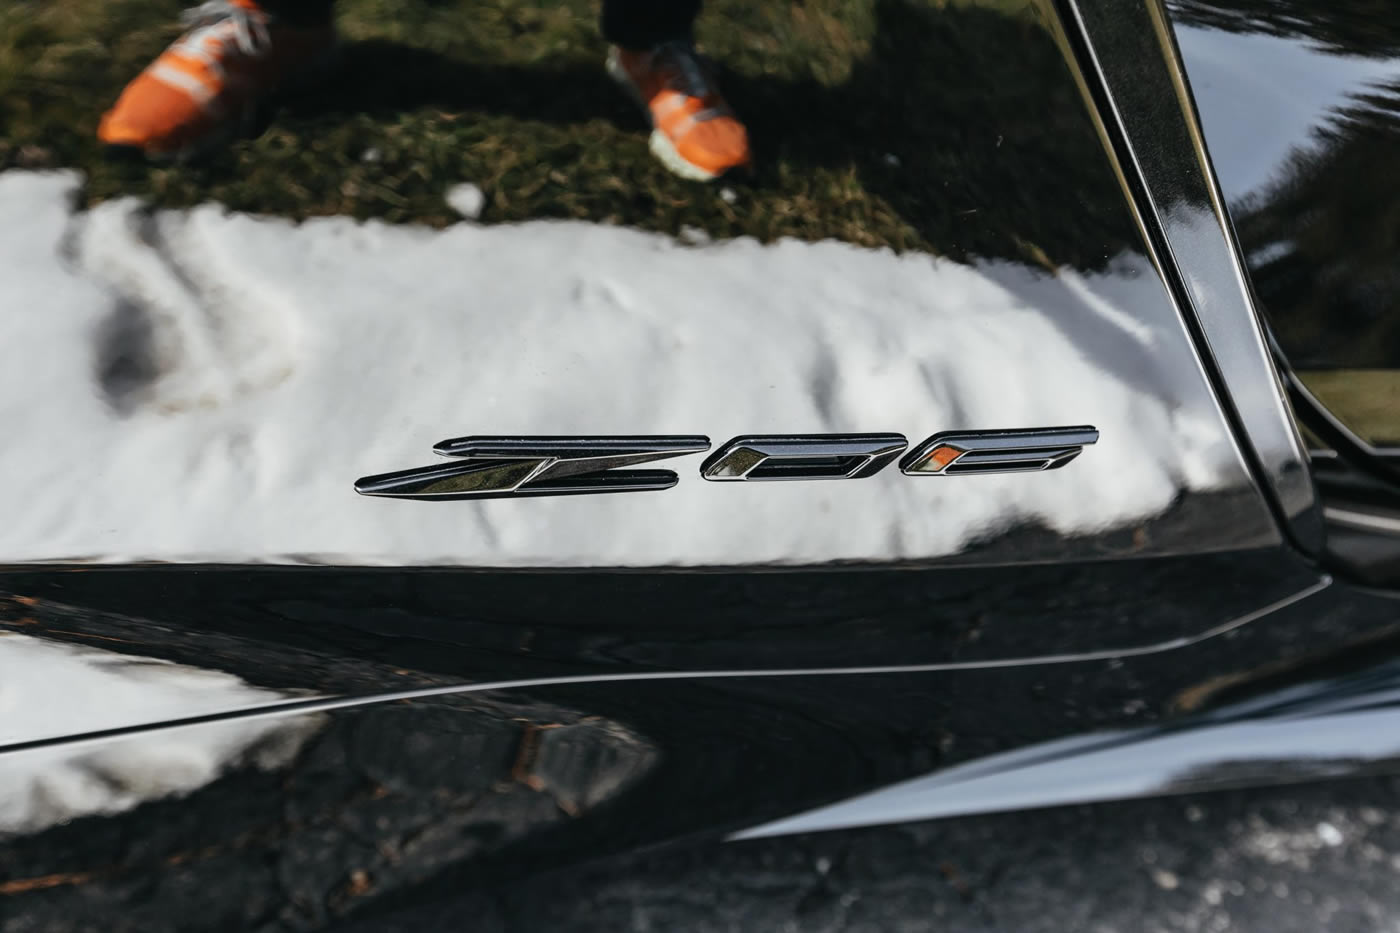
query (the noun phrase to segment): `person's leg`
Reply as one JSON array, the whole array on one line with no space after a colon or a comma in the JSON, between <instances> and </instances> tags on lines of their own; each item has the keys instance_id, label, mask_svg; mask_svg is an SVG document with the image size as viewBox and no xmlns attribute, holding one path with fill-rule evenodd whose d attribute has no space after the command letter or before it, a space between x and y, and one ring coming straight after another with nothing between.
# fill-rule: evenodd
<instances>
[{"instance_id":1,"label":"person's leg","mask_svg":"<svg viewBox=\"0 0 1400 933\"><path fill-rule=\"evenodd\" d=\"M212 0L186 12L187 31L126 87L114 106L102 117L97 137L111 149L136 152L153 157L183 157L201 152L241 134L256 124L259 112L278 89L322 65L333 50L332 0Z\"/></svg>"},{"instance_id":2,"label":"person's leg","mask_svg":"<svg viewBox=\"0 0 1400 933\"><path fill-rule=\"evenodd\" d=\"M335 0L257 0L258 6L285 23L302 26L308 26L327 23L332 20Z\"/></svg>"},{"instance_id":3,"label":"person's leg","mask_svg":"<svg viewBox=\"0 0 1400 933\"><path fill-rule=\"evenodd\" d=\"M671 171L689 179L707 181L751 162L746 130L721 96L710 70L695 52L692 40L692 24L701 7L701 0L604 0L601 26L604 37L613 45L608 61L609 73L639 100L653 126L650 147L654 155Z\"/></svg>"},{"instance_id":4,"label":"person's leg","mask_svg":"<svg viewBox=\"0 0 1400 933\"><path fill-rule=\"evenodd\" d=\"M691 41L693 23L701 8L701 0L602 0L601 33L606 41L621 48L636 51L646 51L668 41Z\"/></svg>"}]
</instances>

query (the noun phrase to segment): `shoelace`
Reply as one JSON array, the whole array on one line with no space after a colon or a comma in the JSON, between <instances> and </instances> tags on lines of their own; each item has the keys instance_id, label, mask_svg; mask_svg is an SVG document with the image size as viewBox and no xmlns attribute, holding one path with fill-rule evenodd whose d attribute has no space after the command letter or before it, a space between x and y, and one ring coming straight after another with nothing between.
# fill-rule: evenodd
<instances>
[{"instance_id":1,"label":"shoelace","mask_svg":"<svg viewBox=\"0 0 1400 933\"><path fill-rule=\"evenodd\" d=\"M667 87L689 96L703 98L709 96L712 92L708 78L693 48L686 41L674 40L657 45L653 52L653 57L665 66L669 66L670 73L667 80Z\"/></svg>"},{"instance_id":2,"label":"shoelace","mask_svg":"<svg viewBox=\"0 0 1400 933\"><path fill-rule=\"evenodd\" d=\"M227 40L226 30L217 28L232 23L234 43L243 54L253 57L265 55L271 49L271 38L268 28L268 18L266 14L237 5L227 0L207 0L199 6L184 11L181 15L182 24L193 31L187 38L188 47L204 57L203 39L210 36L222 44Z\"/></svg>"},{"instance_id":3,"label":"shoelace","mask_svg":"<svg viewBox=\"0 0 1400 933\"><path fill-rule=\"evenodd\" d=\"M673 40L658 45L653 52L653 58L670 71L666 81L667 87L680 93L703 100L714 96L715 92L708 75L696 52L689 42L681 40ZM724 114L721 108L709 107L691 116L697 122L702 122Z\"/></svg>"}]
</instances>

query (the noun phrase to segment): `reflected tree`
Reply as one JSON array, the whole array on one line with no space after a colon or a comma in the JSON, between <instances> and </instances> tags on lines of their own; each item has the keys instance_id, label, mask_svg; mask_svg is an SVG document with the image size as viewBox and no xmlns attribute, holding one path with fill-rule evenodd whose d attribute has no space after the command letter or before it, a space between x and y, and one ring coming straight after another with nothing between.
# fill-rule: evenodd
<instances>
[{"instance_id":1,"label":"reflected tree","mask_svg":"<svg viewBox=\"0 0 1400 933\"><path fill-rule=\"evenodd\" d=\"M1232 206L1258 290L1286 352L1299 368L1388 368L1400 365L1400 190L1400 176L1393 170L1400 137L1400 84L1361 94L1314 133L1314 146L1294 150L1276 183Z\"/></svg>"},{"instance_id":2,"label":"reflected tree","mask_svg":"<svg viewBox=\"0 0 1400 933\"><path fill-rule=\"evenodd\" d=\"M1294 365L1301 369L1400 367L1400 266L1395 262L1400 241L1400 178L1393 169L1400 136L1400 82L1358 90L1288 156L1272 183L1230 205L1258 292L1279 340ZM1400 4L1382 0L1166 0L1175 24L1303 41L1317 50L1339 56L1400 59Z\"/></svg>"},{"instance_id":3,"label":"reflected tree","mask_svg":"<svg viewBox=\"0 0 1400 933\"><path fill-rule=\"evenodd\" d=\"M1168 0L1167 4L1173 19L1178 25L1217 29L1238 33L1255 33L1284 38L1304 39L1329 52L1374 57L1390 57L1400 53L1400 6L1390 0Z\"/></svg>"}]
</instances>

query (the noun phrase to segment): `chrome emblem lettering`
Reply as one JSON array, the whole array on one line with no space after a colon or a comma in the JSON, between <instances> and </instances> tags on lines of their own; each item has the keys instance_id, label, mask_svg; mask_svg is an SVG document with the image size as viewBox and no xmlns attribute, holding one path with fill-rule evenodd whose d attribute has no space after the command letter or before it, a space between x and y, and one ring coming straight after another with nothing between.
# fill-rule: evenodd
<instances>
[{"instance_id":1,"label":"chrome emblem lettering","mask_svg":"<svg viewBox=\"0 0 1400 933\"><path fill-rule=\"evenodd\" d=\"M625 470L621 468L707 450L711 442L704 436L616 437L468 437L443 441L434 446L434 453L453 459L450 463L361 478L354 486L363 495L413 499L444 500L629 492L666 489L678 483L677 473L666 470Z\"/></svg>"},{"instance_id":2,"label":"chrome emblem lettering","mask_svg":"<svg viewBox=\"0 0 1400 933\"><path fill-rule=\"evenodd\" d=\"M713 481L747 481L834 480L858 479L875 475L903 452L908 444L907 439L900 434L778 435L736 437L725 444L703 463L700 469L703 478Z\"/></svg>"},{"instance_id":3,"label":"chrome emblem lettering","mask_svg":"<svg viewBox=\"0 0 1400 933\"><path fill-rule=\"evenodd\" d=\"M709 450L709 438L699 436L533 437L467 437L439 442L434 448L448 463L361 478L354 487L362 495L427 500L444 500L567 495L664 490L677 484L677 473L666 470L631 470L626 467ZM901 434L833 434L825 435L743 435L726 442L700 466L700 475L711 482L740 482L863 479L879 474L909 446ZM900 470L911 477L1042 471L1062 468L1099 439L1098 430L1089 426L1019 430L939 432L918 445L900 463Z\"/></svg>"},{"instance_id":4,"label":"chrome emblem lettering","mask_svg":"<svg viewBox=\"0 0 1400 933\"><path fill-rule=\"evenodd\" d=\"M1063 467L1078 456L1085 446L1096 444L1099 434L1095 428L1088 426L1026 430L968 432L944 432L934 435L916 447L900 464L901 472L911 476L1044 471Z\"/></svg>"}]
</instances>

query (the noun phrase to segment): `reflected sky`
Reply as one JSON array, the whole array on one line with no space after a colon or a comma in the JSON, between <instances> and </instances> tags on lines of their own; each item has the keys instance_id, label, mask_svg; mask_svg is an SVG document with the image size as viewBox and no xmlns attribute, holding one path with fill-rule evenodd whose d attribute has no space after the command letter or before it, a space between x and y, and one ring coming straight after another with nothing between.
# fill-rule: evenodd
<instances>
[{"instance_id":1,"label":"reflected sky","mask_svg":"<svg viewBox=\"0 0 1400 933\"><path fill-rule=\"evenodd\" d=\"M1321 51L1305 40L1180 26L1175 30L1204 126L1212 158L1226 196L1232 202L1267 185L1294 147L1307 144L1314 129L1324 124L1329 113L1347 102L1350 95L1377 83L1400 78L1400 61L1350 56Z\"/></svg>"}]
</instances>

